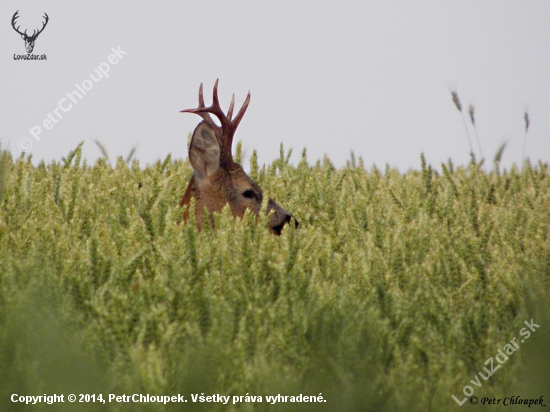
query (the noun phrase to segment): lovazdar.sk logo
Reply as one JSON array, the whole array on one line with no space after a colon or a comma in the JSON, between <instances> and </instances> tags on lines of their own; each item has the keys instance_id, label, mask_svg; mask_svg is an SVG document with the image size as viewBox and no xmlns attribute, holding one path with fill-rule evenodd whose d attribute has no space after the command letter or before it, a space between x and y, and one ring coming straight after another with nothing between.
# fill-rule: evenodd
<instances>
[{"instance_id":1,"label":"lovazdar.sk logo","mask_svg":"<svg viewBox=\"0 0 550 412\"><path fill-rule=\"evenodd\" d=\"M25 43L25 47L28 55L20 55L14 54L14 60L46 60L47 58L46 54L38 55L32 53L34 49L36 39L40 35L47 25L49 20L49 16L45 12L43 17L45 20L42 24L42 28L33 30L33 34L29 35L26 28L24 32L20 30L20 24L16 28L17 21L16 21L19 17L17 10L13 15L11 23L14 30L19 34L20 34Z\"/></svg>"}]
</instances>

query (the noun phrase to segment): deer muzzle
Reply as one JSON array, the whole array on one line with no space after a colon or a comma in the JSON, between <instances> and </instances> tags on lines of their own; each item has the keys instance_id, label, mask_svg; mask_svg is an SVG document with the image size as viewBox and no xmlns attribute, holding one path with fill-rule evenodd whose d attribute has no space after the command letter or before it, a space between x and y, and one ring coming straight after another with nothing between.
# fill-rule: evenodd
<instances>
[{"instance_id":1,"label":"deer muzzle","mask_svg":"<svg viewBox=\"0 0 550 412\"><path fill-rule=\"evenodd\" d=\"M296 229L300 223L290 213L283 208L270 198L268 202L267 209L268 215L272 210L273 213L268 225L270 231L276 235L280 235L285 225L289 223L294 220Z\"/></svg>"}]
</instances>

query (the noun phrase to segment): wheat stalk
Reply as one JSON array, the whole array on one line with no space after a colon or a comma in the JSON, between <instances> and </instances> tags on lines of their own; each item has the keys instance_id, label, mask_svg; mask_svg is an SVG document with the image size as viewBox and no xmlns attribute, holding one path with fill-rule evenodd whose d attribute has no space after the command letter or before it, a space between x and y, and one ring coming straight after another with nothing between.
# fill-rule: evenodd
<instances>
[{"instance_id":1,"label":"wheat stalk","mask_svg":"<svg viewBox=\"0 0 550 412\"><path fill-rule=\"evenodd\" d=\"M462 106L457 93L456 91L452 91L452 99L456 107L461 114L461 115L465 129L467 136L470 149L470 154L472 158L473 161L475 161L475 157L471 140L470 136L464 116L463 112L462 111Z\"/></svg>"},{"instance_id":2,"label":"wheat stalk","mask_svg":"<svg viewBox=\"0 0 550 412\"><path fill-rule=\"evenodd\" d=\"M469 108L469 114L471 122L473 126L477 142L480 153L481 158L483 159L484 157L482 153L482 149L480 143L480 142L477 131L475 120L475 114L474 116L475 110L473 105L470 105Z\"/></svg>"},{"instance_id":3,"label":"wheat stalk","mask_svg":"<svg viewBox=\"0 0 550 412\"><path fill-rule=\"evenodd\" d=\"M523 148L522 155L522 162L523 162L525 158L525 154L527 135L530 123L530 121L529 116L527 111L526 110L524 115L525 127L525 131Z\"/></svg>"}]
</instances>

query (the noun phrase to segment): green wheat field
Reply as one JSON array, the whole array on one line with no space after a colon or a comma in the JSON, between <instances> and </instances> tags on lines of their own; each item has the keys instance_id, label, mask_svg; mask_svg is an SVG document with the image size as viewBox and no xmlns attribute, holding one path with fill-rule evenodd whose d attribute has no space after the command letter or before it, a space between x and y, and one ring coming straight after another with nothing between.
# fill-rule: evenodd
<instances>
[{"instance_id":1,"label":"green wheat field","mask_svg":"<svg viewBox=\"0 0 550 412\"><path fill-rule=\"evenodd\" d=\"M246 164L264 192L296 216L300 228L286 227L280 237L270 235L265 227L268 217L248 215L235 221L228 210L214 216L214 229L209 225L199 234L192 220L184 226L179 202L192 171L188 161L169 157L150 166L119 158L114 166L103 158L91 165L82 160L81 145L60 161L34 166L29 157L14 158L4 150L0 157L0 411L10 411L373 411L526 410L526 406L481 405L482 398L541 398L550 405L550 173L548 164L529 162L502 171L497 162L456 167L451 163L430 165L422 155L417 169L403 173L396 169L368 167L352 156L346 167L336 169L328 158L309 164L305 151L295 167L289 163L290 153L281 149L280 158L265 167L258 166L255 153ZM11 395L101 394L107 402L65 403L27 405L10 401ZM182 395L188 403L108 403L108 394ZM478 377L495 357L513 338L518 346L487 380ZM192 395L242 396L243 401L229 404L193 402ZM266 396L322 396L323 403L268 402ZM540 326L525 339L526 320ZM464 389L470 395L462 407L452 398L465 399ZM479 405L471 405L472 396L479 398Z\"/></svg>"}]
</instances>

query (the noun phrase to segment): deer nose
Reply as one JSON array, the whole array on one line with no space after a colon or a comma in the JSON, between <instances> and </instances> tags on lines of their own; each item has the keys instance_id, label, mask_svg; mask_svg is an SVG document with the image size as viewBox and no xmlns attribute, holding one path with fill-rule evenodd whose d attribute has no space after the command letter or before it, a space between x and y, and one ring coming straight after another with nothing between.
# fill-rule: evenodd
<instances>
[{"instance_id":1,"label":"deer nose","mask_svg":"<svg viewBox=\"0 0 550 412\"><path fill-rule=\"evenodd\" d=\"M288 223L289 223L293 220L294 220L295 228L298 228L299 224L299 222L292 214L288 214L288 215L285 220L285 224Z\"/></svg>"},{"instance_id":2,"label":"deer nose","mask_svg":"<svg viewBox=\"0 0 550 412\"><path fill-rule=\"evenodd\" d=\"M298 220L287 211L271 199L269 199L267 209L267 213L274 212L271 219L269 223L269 230L276 234L280 235L285 225L291 222L292 219L294 219L296 229L298 226Z\"/></svg>"},{"instance_id":3,"label":"deer nose","mask_svg":"<svg viewBox=\"0 0 550 412\"><path fill-rule=\"evenodd\" d=\"M293 215L289 214L285 216L285 219L283 224L281 228L281 230L283 226L284 228L284 224L288 224L293 220L294 220L295 228L297 229L299 225L299 222Z\"/></svg>"}]
</instances>

